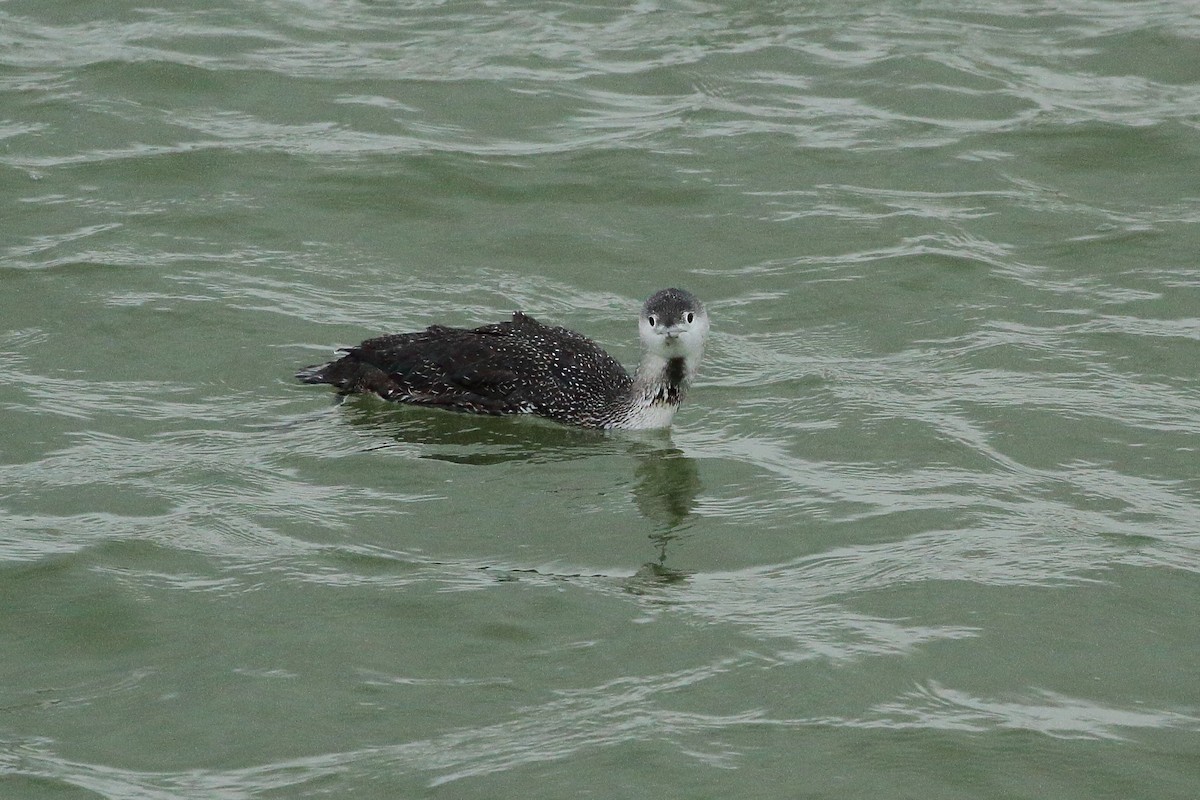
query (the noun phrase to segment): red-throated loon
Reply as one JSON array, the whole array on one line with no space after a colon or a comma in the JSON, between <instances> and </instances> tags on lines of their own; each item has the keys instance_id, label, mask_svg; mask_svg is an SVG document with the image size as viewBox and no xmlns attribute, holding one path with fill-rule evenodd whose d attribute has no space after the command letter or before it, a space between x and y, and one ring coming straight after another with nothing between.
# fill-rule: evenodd
<instances>
[{"instance_id":1,"label":"red-throated loon","mask_svg":"<svg viewBox=\"0 0 1200 800\"><path fill-rule=\"evenodd\" d=\"M570 424L596 428L645 429L669 427L699 365L710 323L703 304L689 292L669 287L654 294L643 304L638 325L644 352L635 376L630 376L620 364L587 337L565 328L547 326L518 311L509 321L466 330L436 325L419 332L381 336L347 349L340 359L301 370L296 376L305 383L334 385L341 393L373 393L387 400L482 414L532 414Z\"/></svg>"}]
</instances>

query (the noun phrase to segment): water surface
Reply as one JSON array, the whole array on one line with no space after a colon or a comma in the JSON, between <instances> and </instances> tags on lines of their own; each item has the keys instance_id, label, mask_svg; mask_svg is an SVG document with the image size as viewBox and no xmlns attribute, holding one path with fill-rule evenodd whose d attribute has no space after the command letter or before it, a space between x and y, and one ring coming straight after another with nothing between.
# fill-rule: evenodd
<instances>
[{"instance_id":1,"label":"water surface","mask_svg":"<svg viewBox=\"0 0 1200 800\"><path fill-rule=\"evenodd\" d=\"M1185 2L663 3L273 2L77 3L25 0L0 5L0 795L23 798L509 797L1194 798L1200 790L1200 377L1200 16ZM706 299L715 324L701 378L670 434L596 434L528 420L476 418L334 397L291 380L293 370L376 333L497 321L515 309L588 333L627 364L637 361L635 314L646 295L674 284Z\"/></svg>"}]
</instances>

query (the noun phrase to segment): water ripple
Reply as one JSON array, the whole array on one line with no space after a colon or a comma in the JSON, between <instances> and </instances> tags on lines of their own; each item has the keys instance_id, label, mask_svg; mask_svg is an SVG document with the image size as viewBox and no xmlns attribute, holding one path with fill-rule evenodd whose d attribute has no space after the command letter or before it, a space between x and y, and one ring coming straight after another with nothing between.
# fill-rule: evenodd
<instances>
[{"instance_id":1,"label":"water ripple","mask_svg":"<svg viewBox=\"0 0 1200 800\"><path fill-rule=\"evenodd\" d=\"M0 775L7 784L118 798L313 796L370 788L405 797L508 773L543 781L547 767L591 779L587 759L702 776L818 753L838 775L868 773L887 760L856 757L923 731L922 768L941 767L945 732L974 757L979 734L1025 732L1040 754L1066 740L1136 746L1116 752L1144 777L1149 736L1200 732L1189 689L1188 591L1200 569L1195 235L1200 202L1187 184L1200 114L1200 20L1186 3L1089 0L890 4L542 3L263 1L154 8L133 4L0 3L0 167L10 203L0 268L12 321L0 335L0 405L8 422L0 454L0 556L12 612L0 633L19 657L5 662ZM666 444L328 402L291 382L291 370L375 332L491 320L519 307L587 331L630 361L636 292L676 280L710 298L716 324L699 386ZM301 716L266 748L234 752L88 736L162 715L165 742L181 719L214 740L245 715L197 694L187 715L155 702L182 685L227 686L232 674L255 701L285 683ZM188 632L204 624L243 642L232 653ZM1079 635L1076 655L1053 650L1041 664L1036 651L1061 634ZM830 747L812 736L852 732ZM1100 685L1078 663L1115 678Z\"/></svg>"},{"instance_id":2,"label":"water ripple","mask_svg":"<svg viewBox=\"0 0 1200 800\"><path fill-rule=\"evenodd\" d=\"M995 728L1025 730L1060 738L1110 739L1124 740L1128 731L1140 729L1176 729L1200 733L1200 717L1171 711L1146 708L1119 708L1047 691L1028 697L1002 700L976 697L962 691L951 689L936 682L931 682L895 700L872 709L874 715L854 724L895 729L914 727L966 731L982 731Z\"/></svg>"},{"instance_id":3,"label":"water ripple","mask_svg":"<svg viewBox=\"0 0 1200 800\"><path fill-rule=\"evenodd\" d=\"M660 148L669 138L785 135L816 149L942 145L984 132L1002 132L1039 123L1103 122L1142 126L1195 115L1200 97L1192 84L1062 70L1072 57L1085 65L1097 39L1119 30L1138 48L1137 31L1159 31L1164 23L1115 14L1127 28L1106 27L1092 11L1062 11L1075 24L1059 26L1057 38L1048 38L1044 29L998 31L969 11L946 16L846 10L835 19L803 8L772 13L770 21L755 22L753 13L711 8L560 9L477 15L437 4L388 15L370 6L339 6L337 12L291 2L284 7L267 4L236 22L228 13L145 11L129 19L47 24L13 13L4 14L12 65L32 70L186 68L219 83L225 73L266 72L297 81L395 81L398 94L380 100L410 124L412 135L357 130L327 122L284 123L230 108L167 112L161 120L211 138L204 140L40 158L8 154L5 163L42 167L218 146L276 148L309 155L399 154L451 148L474 155L529 156L635 143ZM524 107L528 123L499 138L480 115L509 104ZM446 84L464 99L453 118L421 85ZM666 70L722 74L723 80L672 81L664 77ZM763 69L764 61L778 62L781 50L796 60L795 72ZM1191 22L1185 13L1171 20L1169 30L1182 41ZM196 44L224 40L224 55L201 54ZM552 114L566 100L578 105L574 117L555 120ZM119 114L118 108L101 97L92 101L97 112ZM629 92L630 76L640 76L646 90ZM608 88L612 77L621 77L622 92ZM929 109L920 116L902 110L916 105ZM539 87L557 87L548 98Z\"/></svg>"}]
</instances>

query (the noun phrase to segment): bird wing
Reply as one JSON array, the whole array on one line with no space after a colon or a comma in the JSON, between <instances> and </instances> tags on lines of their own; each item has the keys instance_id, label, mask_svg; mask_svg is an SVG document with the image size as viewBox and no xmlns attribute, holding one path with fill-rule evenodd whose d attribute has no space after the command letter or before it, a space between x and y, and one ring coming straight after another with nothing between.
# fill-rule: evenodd
<instances>
[{"instance_id":1,"label":"bird wing","mask_svg":"<svg viewBox=\"0 0 1200 800\"><path fill-rule=\"evenodd\" d=\"M517 311L511 321L467 329L434 325L421 332L377 337L348 350L344 358L330 365L328 373L341 364L342 380L327 380L345 391L371 391L389 399L421 404L453 407L484 413L543 413L578 406L581 394L602 403L608 396L625 390L631 379L619 363L584 336L566 329L547 326ZM584 383L593 390L591 394L579 392Z\"/></svg>"}]
</instances>

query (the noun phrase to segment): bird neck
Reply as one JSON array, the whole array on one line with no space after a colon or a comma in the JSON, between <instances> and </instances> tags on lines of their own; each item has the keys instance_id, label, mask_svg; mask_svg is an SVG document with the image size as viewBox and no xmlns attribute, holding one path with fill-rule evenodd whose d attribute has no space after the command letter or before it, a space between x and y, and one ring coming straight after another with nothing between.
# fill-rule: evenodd
<instances>
[{"instance_id":1,"label":"bird neck","mask_svg":"<svg viewBox=\"0 0 1200 800\"><path fill-rule=\"evenodd\" d=\"M645 352L638 368L632 390L636 402L645 405L663 404L678 405L683 400L694 373L694 366L684 355L667 358L655 353Z\"/></svg>"}]
</instances>

